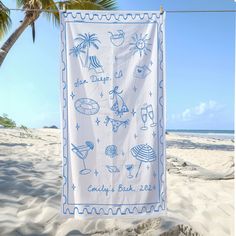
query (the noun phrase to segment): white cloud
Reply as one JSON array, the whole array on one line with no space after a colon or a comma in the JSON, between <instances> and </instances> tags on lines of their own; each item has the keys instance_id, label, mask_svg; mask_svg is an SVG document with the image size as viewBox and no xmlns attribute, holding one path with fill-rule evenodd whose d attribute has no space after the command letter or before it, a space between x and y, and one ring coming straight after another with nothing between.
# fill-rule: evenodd
<instances>
[{"instance_id":1,"label":"white cloud","mask_svg":"<svg viewBox=\"0 0 236 236\"><path fill-rule=\"evenodd\" d=\"M206 102L202 102L196 106L195 107L187 108L181 113L179 114L174 114L172 115L172 119L176 120L176 119L184 121L188 121L193 120L197 118L202 118L208 116L206 117L214 118L216 112L220 111L223 107L216 102L217 101L210 100Z\"/></svg>"}]
</instances>

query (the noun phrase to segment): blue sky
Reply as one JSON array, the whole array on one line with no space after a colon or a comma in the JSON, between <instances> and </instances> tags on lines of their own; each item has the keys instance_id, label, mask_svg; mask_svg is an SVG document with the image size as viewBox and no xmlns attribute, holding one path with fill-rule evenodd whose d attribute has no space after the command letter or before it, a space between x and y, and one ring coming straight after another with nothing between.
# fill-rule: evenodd
<instances>
[{"instance_id":1,"label":"blue sky","mask_svg":"<svg viewBox=\"0 0 236 236\"><path fill-rule=\"evenodd\" d=\"M235 38L235 13L167 13L166 20L166 82L167 104L167 128L172 129L234 129L234 98ZM52 125L60 126L60 55L59 29L42 17L36 23L36 42L32 44L31 28L27 29L13 47L0 69L0 114L6 113L19 124L37 128ZM161 4L167 10L198 10L221 9L235 9L234 1L206 0L180 0L176 1L170 0L161 1L155 0L138 0L134 1L118 0L120 10L159 10ZM9 34L19 25L19 21L23 18L23 13L12 11L11 15L13 24ZM7 0L2 1L9 7L15 8L15 1ZM6 38L0 41L1 46Z\"/></svg>"}]
</instances>

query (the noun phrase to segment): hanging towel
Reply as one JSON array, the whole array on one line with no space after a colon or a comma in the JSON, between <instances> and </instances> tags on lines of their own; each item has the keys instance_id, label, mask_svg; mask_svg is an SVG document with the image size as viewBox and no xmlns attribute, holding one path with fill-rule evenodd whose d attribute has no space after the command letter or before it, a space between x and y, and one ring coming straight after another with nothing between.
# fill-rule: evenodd
<instances>
[{"instance_id":1,"label":"hanging towel","mask_svg":"<svg viewBox=\"0 0 236 236\"><path fill-rule=\"evenodd\" d=\"M152 216L165 212L166 208L165 153L165 123L164 40L164 15L157 12L81 11L65 11L60 13L61 23L61 85L63 168L62 202L61 209L63 215L79 218L134 216Z\"/></svg>"}]
</instances>

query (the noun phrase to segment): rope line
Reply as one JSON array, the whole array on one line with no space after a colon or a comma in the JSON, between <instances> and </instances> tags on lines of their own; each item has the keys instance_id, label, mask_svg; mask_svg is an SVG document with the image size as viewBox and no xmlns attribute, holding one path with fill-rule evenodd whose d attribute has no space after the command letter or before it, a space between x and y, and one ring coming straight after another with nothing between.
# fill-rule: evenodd
<instances>
[{"instance_id":1,"label":"rope line","mask_svg":"<svg viewBox=\"0 0 236 236\"><path fill-rule=\"evenodd\" d=\"M236 10L228 9L224 9L226 10L164 10L164 12L169 13L229 13L236 12ZM8 10L11 11L31 11L48 12L58 12L58 10L42 9L29 9L13 8L9 8L5 9L1 8L0 11ZM63 11L67 11L65 10L60 10Z\"/></svg>"},{"instance_id":2,"label":"rope line","mask_svg":"<svg viewBox=\"0 0 236 236\"><path fill-rule=\"evenodd\" d=\"M167 10L164 12L171 13L209 13L207 12L213 13L217 13L232 12L236 12L236 10L233 10L230 9L226 10Z\"/></svg>"}]
</instances>

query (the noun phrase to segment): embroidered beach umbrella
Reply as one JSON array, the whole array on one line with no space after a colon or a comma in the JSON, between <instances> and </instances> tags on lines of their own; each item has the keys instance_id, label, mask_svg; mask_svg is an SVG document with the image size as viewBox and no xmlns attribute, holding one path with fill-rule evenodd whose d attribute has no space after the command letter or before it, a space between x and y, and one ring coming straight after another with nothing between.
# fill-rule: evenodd
<instances>
[{"instance_id":1,"label":"embroidered beach umbrella","mask_svg":"<svg viewBox=\"0 0 236 236\"><path fill-rule=\"evenodd\" d=\"M135 177L137 177L141 166L143 162L152 162L156 160L156 154L152 147L147 144L140 144L136 146L135 146L131 149L131 153L136 159L140 161L139 167Z\"/></svg>"}]
</instances>

